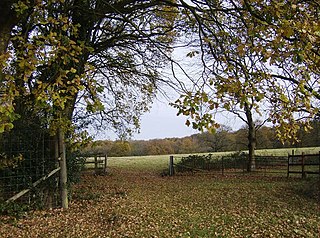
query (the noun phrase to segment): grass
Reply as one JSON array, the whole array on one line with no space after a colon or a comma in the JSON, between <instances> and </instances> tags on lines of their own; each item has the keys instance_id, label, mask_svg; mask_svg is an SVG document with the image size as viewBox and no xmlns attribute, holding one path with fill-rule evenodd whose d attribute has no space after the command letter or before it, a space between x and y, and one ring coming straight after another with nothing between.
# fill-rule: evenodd
<instances>
[{"instance_id":1,"label":"grass","mask_svg":"<svg viewBox=\"0 0 320 238\"><path fill-rule=\"evenodd\" d=\"M0 237L130 237L134 238L149 237L287 237L320 237L320 209L319 178L307 180L251 176L237 176L233 175L225 176L199 173L172 177L161 177L160 172L167 167L169 156L150 156L148 157L137 157L109 158L108 162L109 170L109 176L95 176L91 174L85 174L81 183L76 185L73 190L70 208L66 211L59 209L48 211L38 211L26 214L25 218L14 222L8 222L9 218L3 217L0 223Z\"/></svg>"},{"instance_id":2,"label":"grass","mask_svg":"<svg viewBox=\"0 0 320 238\"><path fill-rule=\"evenodd\" d=\"M256 150L256 154L264 156L262 155L268 156L266 155L275 156L287 156L288 154L292 154L292 150L296 155L302 154L303 151L306 154L319 154L320 150L320 147L305 147L303 148L290 148L272 149L266 149Z\"/></svg>"},{"instance_id":3,"label":"grass","mask_svg":"<svg viewBox=\"0 0 320 238\"><path fill-rule=\"evenodd\" d=\"M108 164L112 166L140 169L150 168L151 169L160 167L167 168L168 163L170 155L153 155L149 156L139 156L117 157L108 157ZM292 154L292 151L294 151L294 154L300 154L303 152L306 154L316 154L320 152L320 147L306 147L304 148L294 148L272 149L268 149L256 150L256 155L265 156L288 156L288 154ZM235 151L230 151L228 152L216 152L210 153L215 157L219 157L235 153ZM178 155L173 155L177 160L183 156L187 156L190 154L176 154ZM207 154L209 153L204 153Z\"/></svg>"}]
</instances>

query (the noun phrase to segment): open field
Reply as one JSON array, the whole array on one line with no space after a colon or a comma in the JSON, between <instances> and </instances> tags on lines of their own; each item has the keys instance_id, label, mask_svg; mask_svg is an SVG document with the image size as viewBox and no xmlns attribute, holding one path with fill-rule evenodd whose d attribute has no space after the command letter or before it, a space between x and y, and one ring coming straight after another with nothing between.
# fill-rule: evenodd
<instances>
[{"instance_id":1,"label":"open field","mask_svg":"<svg viewBox=\"0 0 320 238\"><path fill-rule=\"evenodd\" d=\"M148 237L185 237L288 237L320 237L320 183L319 178L307 180L250 176L225 176L205 174L198 174L169 177L161 177L160 172L168 166L168 156L151 156L136 158L109 158L108 164L109 174L105 176L95 176L91 174L84 174L82 182L74 186L69 210L56 209L48 211L38 211L26 213L24 217L18 220L8 217L0 217L0 237L87 237L130 237L135 238Z\"/></svg>"},{"instance_id":2,"label":"open field","mask_svg":"<svg viewBox=\"0 0 320 238\"><path fill-rule=\"evenodd\" d=\"M113 166L125 168L130 168L134 169L143 170L147 168L155 170L162 170L168 168L169 156L171 155L154 155L150 156L141 156L119 157L108 157L108 166ZM307 154L316 154L320 152L320 147L307 147L305 148L294 148L274 149L270 149L256 150L256 155L267 156L288 156L288 154L292 154L292 151L294 151L294 154L300 154L303 152ZM220 152L210 153L215 157L219 157L235 153L235 150L230 152ZM190 154L179 154L173 155L175 158L176 163L180 158L184 156L188 156ZM245 152L247 151L242 151Z\"/></svg>"},{"instance_id":3,"label":"open field","mask_svg":"<svg viewBox=\"0 0 320 238\"><path fill-rule=\"evenodd\" d=\"M294 154L298 154L296 155L302 154L303 151L306 154L318 154L320 151L320 147L306 147L304 148L291 148L273 149L268 149L256 150L256 154L258 155L262 155L279 156L287 156L288 154L292 154L292 151L294 151Z\"/></svg>"}]
</instances>

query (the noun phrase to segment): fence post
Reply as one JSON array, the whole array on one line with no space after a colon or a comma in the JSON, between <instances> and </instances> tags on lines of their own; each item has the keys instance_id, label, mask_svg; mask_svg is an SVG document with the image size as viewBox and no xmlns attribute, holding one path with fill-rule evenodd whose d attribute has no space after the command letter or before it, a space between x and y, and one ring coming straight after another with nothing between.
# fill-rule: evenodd
<instances>
[{"instance_id":1,"label":"fence post","mask_svg":"<svg viewBox=\"0 0 320 238\"><path fill-rule=\"evenodd\" d=\"M242 169L243 171L242 170L243 174L245 174L247 166L247 162L248 164L247 159L248 159L246 155L246 157L242 159L242 157L240 161L242 161Z\"/></svg>"},{"instance_id":2,"label":"fence post","mask_svg":"<svg viewBox=\"0 0 320 238\"><path fill-rule=\"evenodd\" d=\"M105 154L104 165L104 173L107 174L107 154Z\"/></svg>"},{"instance_id":3,"label":"fence post","mask_svg":"<svg viewBox=\"0 0 320 238\"><path fill-rule=\"evenodd\" d=\"M289 152L288 155L288 166L287 171L288 169L287 174L287 178L289 178L290 171L290 157L292 161L291 162L293 162L294 158L294 149L292 149L292 156L290 156Z\"/></svg>"},{"instance_id":4,"label":"fence post","mask_svg":"<svg viewBox=\"0 0 320 238\"><path fill-rule=\"evenodd\" d=\"M97 155L95 155L94 158L94 164L95 168L94 166L95 174L99 173L98 172L98 164Z\"/></svg>"},{"instance_id":5,"label":"fence post","mask_svg":"<svg viewBox=\"0 0 320 238\"><path fill-rule=\"evenodd\" d=\"M288 153L287 167L287 178L289 178L290 162L290 154Z\"/></svg>"},{"instance_id":6,"label":"fence post","mask_svg":"<svg viewBox=\"0 0 320 238\"><path fill-rule=\"evenodd\" d=\"M61 199L61 204L62 208L67 209L68 209L68 197L67 178L67 173L66 156L65 137L65 135L61 128L59 128L58 131L58 142L59 146L60 162L60 179Z\"/></svg>"},{"instance_id":7,"label":"fence post","mask_svg":"<svg viewBox=\"0 0 320 238\"><path fill-rule=\"evenodd\" d=\"M173 158L175 157L171 156L170 155L169 166L169 176L173 176L174 174L174 167Z\"/></svg>"},{"instance_id":8,"label":"fence post","mask_svg":"<svg viewBox=\"0 0 320 238\"><path fill-rule=\"evenodd\" d=\"M305 155L303 151L302 153L302 178L306 178L305 169Z\"/></svg>"}]
</instances>

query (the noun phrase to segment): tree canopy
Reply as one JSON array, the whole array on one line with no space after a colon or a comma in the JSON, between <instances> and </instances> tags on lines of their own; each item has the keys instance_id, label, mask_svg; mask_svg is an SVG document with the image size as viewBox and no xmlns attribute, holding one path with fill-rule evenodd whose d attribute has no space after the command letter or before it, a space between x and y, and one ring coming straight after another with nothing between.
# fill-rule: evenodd
<instances>
[{"instance_id":1,"label":"tree canopy","mask_svg":"<svg viewBox=\"0 0 320 238\"><path fill-rule=\"evenodd\" d=\"M247 106L258 113L262 107L268 107L270 121L277 125L284 138L292 138L299 127L297 123L301 119L311 118L317 113L318 109L316 102L319 98L319 3L315 1L208 1L179 1L182 13L190 27L197 33L198 44L194 50L190 52L189 57L200 53L204 68L203 81L199 82L197 91L188 92L175 103L180 112L192 116L195 128L211 127L216 125L211 117L212 111L218 107L222 107L228 110L233 110L235 105L245 110ZM208 111L203 111L204 107Z\"/></svg>"},{"instance_id":2,"label":"tree canopy","mask_svg":"<svg viewBox=\"0 0 320 238\"><path fill-rule=\"evenodd\" d=\"M265 113L270 122L276 125L278 138L296 140L300 127L310 130L310 121L318 112L320 95L319 74L320 59L319 54L320 35L319 20L319 2L312 0L275 1L261 0L122 0L3 0L0 4L1 13L0 24L0 133L25 127L32 127L37 130L43 129L55 136L55 159L60 158L60 175L63 207L67 209L66 142L70 148L79 145L87 136L87 130L94 126L114 128L122 139L138 129L140 115L146 111L164 82L177 87L182 96L174 104L179 113L190 117L185 123L197 129L213 131L218 127L213 115L218 108L223 108L239 115L248 124L249 154L253 160L256 143L254 113L261 115ZM175 74L171 82L160 73L170 62L186 73L183 67L170 56L178 41L184 41L189 52L186 57L196 58L202 65L203 72L197 79L187 75L192 85L187 89L185 82ZM186 138L180 146L193 151L192 140ZM113 150L132 150L128 144L119 142ZM154 143L149 149L156 152L161 149ZM168 145L166 151L172 151Z\"/></svg>"},{"instance_id":3,"label":"tree canopy","mask_svg":"<svg viewBox=\"0 0 320 238\"><path fill-rule=\"evenodd\" d=\"M205 128L210 129L217 127L212 113L219 107L229 110L244 110L248 123L248 115L255 112L259 114L265 109L271 122L278 126L278 137L294 139L300 122L308 129L308 121L318 112L319 88L319 5L318 1L271 1L229 0L214 1L200 0L153 1L121 0L109 2L99 0L77 1L61 0L27 1L21 0L7 0L1 2L1 8L9 14L0 17L1 35L1 126L0 131L11 128L15 120L22 115L25 108L32 108L33 115L54 131L59 127L70 128L74 131L91 126L94 121L99 121L100 125L112 126L121 135L130 134L134 128L139 128L139 117L148 107L164 79L159 73L168 61L177 38L191 39L188 45L190 52L187 56L196 57L203 65L202 80L193 81L193 89L182 95L175 105L181 113L192 117L185 123L201 130Z\"/></svg>"},{"instance_id":4,"label":"tree canopy","mask_svg":"<svg viewBox=\"0 0 320 238\"><path fill-rule=\"evenodd\" d=\"M37 113L41 112L46 115L44 124L49 125L51 130L55 131L57 127L69 128L73 125L77 127L82 127L92 123L91 118L99 119L101 124L107 123L115 128L119 134L131 133L131 125L138 127L139 116L147 109L157 89L160 78L159 71L163 66L166 58L164 53L169 53L174 34L174 27L175 11L169 11L154 1L116 1L112 3L97 0L85 1L48 0L32 3L21 1L12 2L10 6L20 18L7 32L10 39L2 38L6 43L2 51L2 97L7 103L7 109L1 111L2 117L8 120L2 120L2 132L16 118L12 115L22 114L18 109L31 105Z\"/></svg>"}]
</instances>

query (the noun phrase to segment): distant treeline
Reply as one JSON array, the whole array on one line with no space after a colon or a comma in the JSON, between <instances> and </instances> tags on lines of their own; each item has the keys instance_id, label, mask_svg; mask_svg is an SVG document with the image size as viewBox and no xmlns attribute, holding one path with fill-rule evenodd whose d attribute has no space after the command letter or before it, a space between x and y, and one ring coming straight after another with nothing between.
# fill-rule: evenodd
<instances>
[{"instance_id":1,"label":"distant treeline","mask_svg":"<svg viewBox=\"0 0 320 238\"><path fill-rule=\"evenodd\" d=\"M163 139L141 140L119 141L112 141L108 140L100 141L96 141L89 145L83 152L90 153L105 153L109 156L113 157L120 156L133 156L152 155L175 154L198 153L228 151L238 151L247 149L247 129L243 128L233 132L230 128L223 126L214 134L206 133L201 133L182 138L169 138ZM289 142L283 144L278 140L276 139L275 128L264 126L257 130L257 145L256 149L270 149L275 148L298 147L320 146L320 121L315 121L312 123L313 129L307 132L301 129L298 136L300 141L293 144Z\"/></svg>"}]
</instances>

